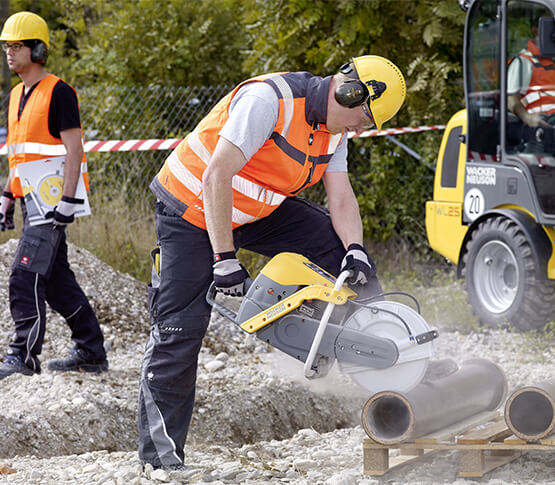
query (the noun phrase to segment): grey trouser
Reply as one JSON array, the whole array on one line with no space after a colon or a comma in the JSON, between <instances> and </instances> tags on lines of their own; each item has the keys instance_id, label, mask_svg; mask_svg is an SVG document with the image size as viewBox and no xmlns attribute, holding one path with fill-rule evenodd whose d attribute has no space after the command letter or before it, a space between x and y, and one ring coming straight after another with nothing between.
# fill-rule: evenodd
<instances>
[{"instance_id":1,"label":"grey trouser","mask_svg":"<svg viewBox=\"0 0 555 485\"><path fill-rule=\"evenodd\" d=\"M149 303L152 327L145 351L140 378L139 409L139 456L142 462L158 467L183 463L184 448L194 403L198 356L209 321L211 309L205 299L212 277L212 263L213 253L207 232L187 222L158 202L156 208L156 230L160 252L161 265L159 274L149 286ZM338 274L345 249L332 227L329 215L325 209L301 199L289 198L268 217L254 223L242 226L234 231L235 249L244 248L269 257L285 251L300 253L332 274ZM366 287L369 294L381 293L381 288L377 278L373 278Z\"/></svg>"}]
</instances>

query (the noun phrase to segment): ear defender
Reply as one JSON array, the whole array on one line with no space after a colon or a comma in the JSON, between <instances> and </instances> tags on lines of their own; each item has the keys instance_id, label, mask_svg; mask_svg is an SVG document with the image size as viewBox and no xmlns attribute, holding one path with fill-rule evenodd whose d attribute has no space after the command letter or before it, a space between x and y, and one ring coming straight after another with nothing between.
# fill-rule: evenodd
<instances>
[{"instance_id":1,"label":"ear defender","mask_svg":"<svg viewBox=\"0 0 555 485\"><path fill-rule=\"evenodd\" d=\"M360 81L356 79L352 79L345 82L338 86L335 91L335 100L341 105L349 108L353 108L362 105L367 98L368 100L369 93L367 87Z\"/></svg>"},{"instance_id":2,"label":"ear defender","mask_svg":"<svg viewBox=\"0 0 555 485\"><path fill-rule=\"evenodd\" d=\"M35 63L41 64L45 64L48 56L47 48L43 41L37 41L31 49L31 61Z\"/></svg>"},{"instance_id":3,"label":"ear defender","mask_svg":"<svg viewBox=\"0 0 555 485\"><path fill-rule=\"evenodd\" d=\"M349 108L353 108L362 105L369 96L369 91L365 84L359 79L352 63L347 63L340 67L340 72L351 78L337 87L335 91L335 100L341 105Z\"/></svg>"}]
</instances>

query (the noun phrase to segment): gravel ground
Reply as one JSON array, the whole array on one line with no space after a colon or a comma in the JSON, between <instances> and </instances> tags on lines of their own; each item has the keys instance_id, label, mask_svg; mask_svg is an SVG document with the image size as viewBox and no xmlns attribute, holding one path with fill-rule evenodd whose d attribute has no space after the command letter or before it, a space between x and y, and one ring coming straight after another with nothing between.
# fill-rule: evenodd
<instances>
[{"instance_id":1,"label":"gravel ground","mask_svg":"<svg viewBox=\"0 0 555 485\"><path fill-rule=\"evenodd\" d=\"M271 483L359 485L379 483L398 484L470 484L485 483L500 485L516 483L555 484L555 455L552 451L531 452L477 480L457 478L458 458L456 452L438 452L393 470L380 479L362 474L362 442L365 435L360 423L360 411L368 397L334 370L324 379L308 382L302 378L302 365L265 345L214 315L200 357L196 406L185 455L189 470L169 473L147 468L142 471L137 458L136 406L138 377L144 343L148 333L145 285L107 266L88 252L70 245L70 261L79 281L93 304L109 345L110 372L100 375L74 373L54 374L45 369L42 374L29 377L16 375L0 381L0 482L27 485L141 485L166 483L259 484ZM555 377L555 345L536 337L499 330L488 330L466 334L450 331L449 315L442 315L446 330L441 328L437 346L437 358L450 357L459 362L475 357L488 357L505 370L510 389ZM13 239L0 247L0 300L4 301L0 321L0 345L7 345L12 327L8 306L7 279L17 241ZM65 355L71 348L68 329L58 315L50 311L42 360Z\"/></svg>"}]
</instances>

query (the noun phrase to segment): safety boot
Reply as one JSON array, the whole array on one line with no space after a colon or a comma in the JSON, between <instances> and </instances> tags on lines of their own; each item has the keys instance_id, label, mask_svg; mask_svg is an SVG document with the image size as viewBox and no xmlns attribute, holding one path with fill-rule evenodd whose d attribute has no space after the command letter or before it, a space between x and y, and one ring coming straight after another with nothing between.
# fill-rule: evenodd
<instances>
[{"instance_id":1,"label":"safety boot","mask_svg":"<svg viewBox=\"0 0 555 485\"><path fill-rule=\"evenodd\" d=\"M3 362L0 365L0 379L2 379L16 373L22 374L28 376L35 374L36 372L24 363L19 355L6 355Z\"/></svg>"},{"instance_id":2,"label":"safety boot","mask_svg":"<svg viewBox=\"0 0 555 485\"><path fill-rule=\"evenodd\" d=\"M100 359L89 359L85 358L84 353L81 349L73 349L66 358L56 359L52 359L47 362L48 369L55 371L80 371L96 373L104 372L108 370L108 362L106 358Z\"/></svg>"}]
</instances>

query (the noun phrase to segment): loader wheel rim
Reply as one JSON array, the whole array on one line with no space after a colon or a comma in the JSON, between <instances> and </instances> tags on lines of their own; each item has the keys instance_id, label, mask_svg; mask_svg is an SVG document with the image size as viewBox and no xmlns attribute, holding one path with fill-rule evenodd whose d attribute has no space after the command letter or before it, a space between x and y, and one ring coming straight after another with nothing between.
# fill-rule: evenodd
<instances>
[{"instance_id":1,"label":"loader wheel rim","mask_svg":"<svg viewBox=\"0 0 555 485\"><path fill-rule=\"evenodd\" d=\"M490 313L499 314L507 311L514 302L518 291L518 285L520 278L520 274L515 254L508 245L501 241L490 241L481 247L475 260L474 273L474 283L478 294L484 306Z\"/></svg>"}]
</instances>

